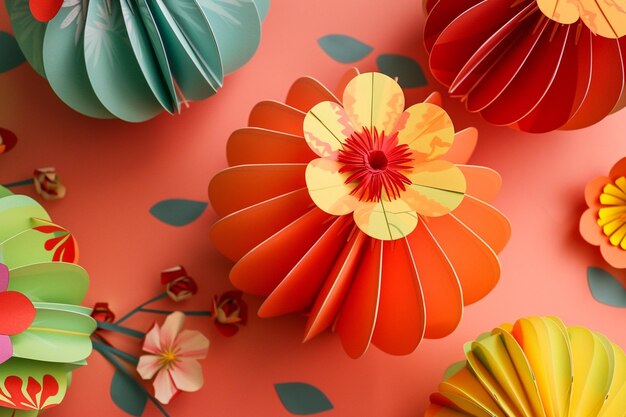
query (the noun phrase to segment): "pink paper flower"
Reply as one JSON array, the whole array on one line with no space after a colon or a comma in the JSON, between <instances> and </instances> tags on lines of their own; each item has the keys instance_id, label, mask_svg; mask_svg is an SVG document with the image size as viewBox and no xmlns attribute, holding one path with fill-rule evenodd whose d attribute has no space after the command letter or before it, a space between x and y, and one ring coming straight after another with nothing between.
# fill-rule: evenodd
<instances>
[{"instance_id":1,"label":"pink paper flower","mask_svg":"<svg viewBox=\"0 0 626 417\"><path fill-rule=\"evenodd\" d=\"M181 391L192 392L199 390L203 384L203 378L202 369L198 361L206 357L210 341L199 331L189 330L181 330L186 316L180 312L174 312L167 317L162 327L155 323L144 339L143 350L149 354L140 357L137 369L140 376L145 380L154 379L153 384L155 391L155 398L163 404L168 404L173 397Z\"/></svg>"}]
</instances>

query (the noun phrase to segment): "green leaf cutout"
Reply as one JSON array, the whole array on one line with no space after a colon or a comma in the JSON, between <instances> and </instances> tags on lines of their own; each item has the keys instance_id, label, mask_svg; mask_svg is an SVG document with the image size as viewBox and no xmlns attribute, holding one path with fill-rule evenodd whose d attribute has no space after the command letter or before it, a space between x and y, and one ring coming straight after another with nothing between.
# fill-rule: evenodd
<instances>
[{"instance_id":1,"label":"green leaf cutout","mask_svg":"<svg viewBox=\"0 0 626 417\"><path fill-rule=\"evenodd\" d=\"M377 59L377 64L379 71L393 78L397 78L401 87L406 88L410 88L419 87L427 85L427 81L423 71L419 63L412 59L406 56L393 54L382 54Z\"/></svg>"},{"instance_id":2,"label":"green leaf cutout","mask_svg":"<svg viewBox=\"0 0 626 417\"><path fill-rule=\"evenodd\" d=\"M123 373L118 370L115 373L112 380L110 388L110 394L113 401L120 409L133 416L141 416L146 406L148 399L148 394L137 381L128 375Z\"/></svg>"},{"instance_id":3,"label":"green leaf cutout","mask_svg":"<svg viewBox=\"0 0 626 417\"><path fill-rule=\"evenodd\" d=\"M281 383L275 384L275 388L280 400L286 409L291 413L297 415L311 415L321 413L333 409L333 405L322 391L315 387L309 384L298 382L293 382L289 383Z\"/></svg>"},{"instance_id":4,"label":"green leaf cutout","mask_svg":"<svg viewBox=\"0 0 626 417\"><path fill-rule=\"evenodd\" d=\"M20 65L25 61L25 57L21 51L15 38L7 32L2 31L0 34L0 73L6 72Z\"/></svg>"},{"instance_id":5,"label":"green leaf cutout","mask_svg":"<svg viewBox=\"0 0 626 417\"><path fill-rule=\"evenodd\" d=\"M370 54L373 49L372 47L356 39L346 35L336 34L330 34L318 39L318 43L323 50L333 59L341 63L352 63L360 60Z\"/></svg>"},{"instance_id":6,"label":"green leaf cutout","mask_svg":"<svg viewBox=\"0 0 626 417\"><path fill-rule=\"evenodd\" d=\"M608 272L600 268L594 267L588 267L588 284L594 298L598 301L604 304L616 307L626 307L626 288L612 275Z\"/></svg>"},{"instance_id":7,"label":"green leaf cutout","mask_svg":"<svg viewBox=\"0 0 626 417\"><path fill-rule=\"evenodd\" d=\"M169 199L158 202L150 208L150 213L159 220L173 226L184 226L193 222L204 212L207 206L206 202L197 201L182 199Z\"/></svg>"}]
</instances>

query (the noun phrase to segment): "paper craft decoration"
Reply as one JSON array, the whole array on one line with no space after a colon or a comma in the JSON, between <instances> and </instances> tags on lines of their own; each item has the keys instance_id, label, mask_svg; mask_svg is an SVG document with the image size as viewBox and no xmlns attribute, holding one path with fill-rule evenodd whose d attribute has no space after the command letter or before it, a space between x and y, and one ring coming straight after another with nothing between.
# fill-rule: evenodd
<instances>
[{"instance_id":1,"label":"paper craft decoration","mask_svg":"<svg viewBox=\"0 0 626 417\"><path fill-rule=\"evenodd\" d=\"M209 340L197 330L183 330L185 314L181 312L175 312L167 316L162 328L156 322L144 339L143 350L149 354L140 356L137 370L142 378L148 380L154 378L153 384L155 391L155 398L163 404L167 404L179 391L194 392L198 390L203 386L203 375L201 366L198 360L206 357L209 346Z\"/></svg>"},{"instance_id":2,"label":"paper craft decoration","mask_svg":"<svg viewBox=\"0 0 626 417\"><path fill-rule=\"evenodd\" d=\"M91 309L80 306L88 287L88 276L85 270L76 264L77 252L74 240L66 230L52 223L46 211L34 200L26 196L14 195L6 188L0 187L0 416L9 409L31 411L33 416L40 410L58 405L64 398L70 379L71 372L76 368L86 364L85 359L90 355L92 348L90 336L96 327L96 322L90 317Z\"/></svg>"},{"instance_id":3,"label":"paper craft decoration","mask_svg":"<svg viewBox=\"0 0 626 417\"><path fill-rule=\"evenodd\" d=\"M28 61L37 72L48 80L55 93L68 105L79 112L95 118L118 118L133 122L145 121L164 111L177 114L188 100L201 100L215 94L222 85L224 75L236 70L248 61L256 51L260 38L260 17L254 0L132 0L75 0L65 1L53 19L46 23L38 21L31 13L28 0L5 0L17 40Z\"/></svg>"},{"instance_id":4,"label":"paper craft decoration","mask_svg":"<svg viewBox=\"0 0 626 417\"><path fill-rule=\"evenodd\" d=\"M604 259L613 267L622 269L626 267L626 158L622 158L612 168L608 176L601 176L588 183L585 189L585 198L588 208L581 217L579 227L581 235L588 243L600 247L600 251Z\"/></svg>"},{"instance_id":5,"label":"paper craft decoration","mask_svg":"<svg viewBox=\"0 0 626 417\"><path fill-rule=\"evenodd\" d=\"M285 104L268 100L257 104L250 114L249 127L233 132L226 147L230 167L217 174L210 183L209 195L214 209L221 218L211 229L212 242L221 253L236 263L229 276L234 285L243 291L266 298L258 313L265 318L296 312L308 313L305 342L332 326L350 357L360 357L372 343L387 353L402 355L414 351L423 338L442 338L454 330L461 319L463 307L484 297L497 283L501 269L496 255L507 243L511 229L505 217L488 203L500 189L501 179L494 170L465 164L476 145L477 131L471 127L455 134L450 118L441 107L439 94L405 110L403 91L393 79L378 73L361 74L352 69L343 77L336 94L308 76L294 82Z\"/></svg>"},{"instance_id":6,"label":"paper craft decoration","mask_svg":"<svg viewBox=\"0 0 626 417\"><path fill-rule=\"evenodd\" d=\"M450 95L461 99L469 112L479 112L490 124L510 126L523 131L538 133L561 129L577 129L592 125L626 106L626 90L625 85L626 61L622 57L626 55L626 10L622 1L601 2L593 0L565 1L546 0L424 0L427 17L424 32L424 42L430 57L429 64L433 76L448 88Z\"/></svg>"},{"instance_id":7,"label":"paper craft decoration","mask_svg":"<svg viewBox=\"0 0 626 417\"><path fill-rule=\"evenodd\" d=\"M626 408L626 356L621 348L602 335L580 326L566 327L557 317L533 317L519 320L513 325L505 324L467 344L465 349L466 361L449 370L450 375L439 385L438 393L431 395L431 404L425 413L425 417L510 416L524 416L541 417L556 416L613 417L624 416Z\"/></svg>"}]
</instances>

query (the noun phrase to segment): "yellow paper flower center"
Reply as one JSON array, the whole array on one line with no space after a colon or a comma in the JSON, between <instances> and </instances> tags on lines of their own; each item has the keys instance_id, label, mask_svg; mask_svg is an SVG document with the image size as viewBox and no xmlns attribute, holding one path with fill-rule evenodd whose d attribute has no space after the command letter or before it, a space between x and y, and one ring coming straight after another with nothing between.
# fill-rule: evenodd
<instances>
[{"instance_id":1,"label":"yellow paper flower center","mask_svg":"<svg viewBox=\"0 0 626 417\"><path fill-rule=\"evenodd\" d=\"M620 177L613 183L606 184L600 196L601 207L598 213L598 225L602 227L603 233L608 237L611 244L626 249L626 177Z\"/></svg>"},{"instance_id":2,"label":"yellow paper flower center","mask_svg":"<svg viewBox=\"0 0 626 417\"><path fill-rule=\"evenodd\" d=\"M161 366L163 367L167 367L171 366L175 361L176 363L177 357L175 351L171 349L167 349L162 352L161 353L160 362L161 360Z\"/></svg>"}]
</instances>

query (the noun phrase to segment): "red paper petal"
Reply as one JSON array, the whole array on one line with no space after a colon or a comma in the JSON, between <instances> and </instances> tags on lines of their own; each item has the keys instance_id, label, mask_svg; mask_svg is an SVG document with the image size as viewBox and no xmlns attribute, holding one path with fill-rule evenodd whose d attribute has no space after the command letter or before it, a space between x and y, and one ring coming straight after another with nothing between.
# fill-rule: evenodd
<instances>
[{"instance_id":1,"label":"red paper petal","mask_svg":"<svg viewBox=\"0 0 626 417\"><path fill-rule=\"evenodd\" d=\"M0 334L7 335L13 335L21 333L30 326L35 317L35 309L31 301L24 295L20 293L12 291L0 293Z\"/></svg>"},{"instance_id":2,"label":"red paper petal","mask_svg":"<svg viewBox=\"0 0 626 417\"><path fill-rule=\"evenodd\" d=\"M36 19L42 22L47 22L51 20L56 16L60 9L63 3L63 0L30 0L30 9L33 16Z\"/></svg>"}]
</instances>

